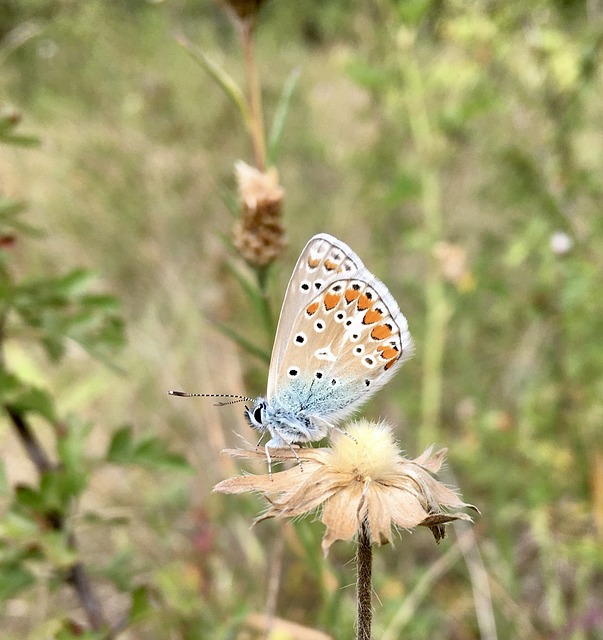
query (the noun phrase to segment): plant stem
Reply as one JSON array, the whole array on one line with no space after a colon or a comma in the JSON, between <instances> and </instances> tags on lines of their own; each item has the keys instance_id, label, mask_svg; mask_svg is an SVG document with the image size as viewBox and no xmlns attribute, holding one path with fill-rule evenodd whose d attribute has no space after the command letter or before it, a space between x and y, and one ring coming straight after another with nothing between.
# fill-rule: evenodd
<instances>
[{"instance_id":1,"label":"plant stem","mask_svg":"<svg viewBox=\"0 0 603 640\"><path fill-rule=\"evenodd\" d=\"M371 640L372 613L372 606L371 602L372 590L372 550L371 546L368 522L366 518L364 518L358 530L357 557L357 640Z\"/></svg>"},{"instance_id":2,"label":"plant stem","mask_svg":"<svg viewBox=\"0 0 603 640\"><path fill-rule=\"evenodd\" d=\"M422 414L418 437L420 447L426 447L438 440L443 384L443 362L447 325L450 315L450 310L446 299L444 284L441 273L433 255L434 246L442 239L444 227L437 141L430 121L420 69L416 59L409 55L406 68L408 117L417 153L421 185L421 201L429 265L426 284L426 312L421 408Z\"/></svg>"},{"instance_id":3,"label":"plant stem","mask_svg":"<svg viewBox=\"0 0 603 640\"><path fill-rule=\"evenodd\" d=\"M274 333L275 329L274 324L274 319L272 313L268 288L268 281L269 267L264 267L262 268L257 268L256 271L260 294L261 308L263 321L271 341L274 337Z\"/></svg>"},{"instance_id":4,"label":"plant stem","mask_svg":"<svg viewBox=\"0 0 603 640\"><path fill-rule=\"evenodd\" d=\"M253 147L256 166L260 171L265 171L266 167L266 157L265 138L263 122L261 93L255 56L255 42L254 38L255 24L255 19L246 19L241 22L241 34L248 85L250 110L251 114L250 121L250 131Z\"/></svg>"},{"instance_id":5,"label":"plant stem","mask_svg":"<svg viewBox=\"0 0 603 640\"><path fill-rule=\"evenodd\" d=\"M96 595L83 564L78 561L71 566L66 574L65 581L72 586L84 610L92 629L96 631L107 629L107 626L100 601ZM57 469L52 463L36 437L34 432L22 413L12 406L4 406L13 424L17 435L40 476L46 473L51 473ZM72 550L77 550L76 538L73 533L66 531L66 527L64 513L43 514L52 528L67 534L67 547ZM105 637L110 638L111 634Z\"/></svg>"}]
</instances>

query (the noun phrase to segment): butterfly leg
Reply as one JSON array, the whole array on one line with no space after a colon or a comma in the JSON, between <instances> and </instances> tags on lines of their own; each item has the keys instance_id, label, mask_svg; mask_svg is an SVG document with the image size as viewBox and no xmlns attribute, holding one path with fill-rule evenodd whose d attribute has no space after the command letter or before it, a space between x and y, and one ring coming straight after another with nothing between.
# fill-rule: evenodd
<instances>
[{"instance_id":1,"label":"butterfly leg","mask_svg":"<svg viewBox=\"0 0 603 640\"><path fill-rule=\"evenodd\" d=\"M271 461L271 459L269 451L270 446L268 445L271 443L267 443L264 448L267 460L268 468L268 473L271 480L272 480Z\"/></svg>"},{"instance_id":2,"label":"butterfly leg","mask_svg":"<svg viewBox=\"0 0 603 640\"><path fill-rule=\"evenodd\" d=\"M301 460L295 450L292 444L293 443L287 443L290 449L294 455L298 464L300 468L300 471L303 471L303 465Z\"/></svg>"}]
</instances>

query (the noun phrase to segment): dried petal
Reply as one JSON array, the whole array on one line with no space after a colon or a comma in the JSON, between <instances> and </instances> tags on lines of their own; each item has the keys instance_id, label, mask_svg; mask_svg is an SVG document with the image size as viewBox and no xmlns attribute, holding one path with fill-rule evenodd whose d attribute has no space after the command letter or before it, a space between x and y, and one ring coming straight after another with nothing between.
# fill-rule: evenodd
<instances>
[{"instance_id":1,"label":"dried petal","mask_svg":"<svg viewBox=\"0 0 603 640\"><path fill-rule=\"evenodd\" d=\"M436 480L432 473L440 469L444 458L445 449L433 454L431 447L415 460L409 460L401 456L389 428L385 425L360 422L348 426L349 436L335 437L332 447L316 449L279 450L271 453L271 458L285 460L299 460L294 467L269 475L247 475L222 481L214 490L230 493L257 491L266 497L270 505L268 509L257 521L269 518L285 518L301 516L322 507L321 520L327 526L322 545L325 554L335 540L353 540L361 523L367 518L372 542L384 545L392 540L392 527L410 529L419 526L429 527L438 543L445 535L445 524L458 519L472 521L465 513L446 513L445 508L461 509L474 507L464 503L456 492ZM264 457L258 450L228 450L229 455L252 458Z\"/></svg>"}]
</instances>

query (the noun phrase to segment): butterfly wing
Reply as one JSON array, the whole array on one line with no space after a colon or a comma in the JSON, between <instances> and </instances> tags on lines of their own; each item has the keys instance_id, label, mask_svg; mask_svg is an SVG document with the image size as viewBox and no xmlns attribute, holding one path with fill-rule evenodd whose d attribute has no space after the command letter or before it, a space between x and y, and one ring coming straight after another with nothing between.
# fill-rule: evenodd
<instances>
[{"instance_id":1,"label":"butterfly wing","mask_svg":"<svg viewBox=\"0 0 603 640\"><path fill-rule=\"evenodd\" d=\"M362 261L346 244L327 234L317 234L310 239L300 255L290 279L285 295L277 328L269 371L267 395L271 398L275 393L283 361L288 349L294 325L302 312L313 299L332 282L344 273L348 276L352 276L364 268Z\"/></svg>"},{"instance_id":2,"label":"butterfly wing","mask_svg":"<svg viewBox=\"0 0 603 640\"><path fill-rule=\"evenodd\" d=\"M342 419L362 404L390 379L412 352L412 342L406 320L385 285L368 271L353 251L343 243L330 236L321 235L312 239L302 254L288 288L284 306L293 305L282 312L277 337L278 358L271 363L268 397L287 398L287 405L296 405L296 409L332 422ZM336 267L336 257L340 257L343 268ZM311 285L309 291L301 288L305 281ZM321 251L319 261L315 248ZM319 287L313 286L318 278ZM319 271L307 271L314 267Z\"/></svg>"}]
</instances>

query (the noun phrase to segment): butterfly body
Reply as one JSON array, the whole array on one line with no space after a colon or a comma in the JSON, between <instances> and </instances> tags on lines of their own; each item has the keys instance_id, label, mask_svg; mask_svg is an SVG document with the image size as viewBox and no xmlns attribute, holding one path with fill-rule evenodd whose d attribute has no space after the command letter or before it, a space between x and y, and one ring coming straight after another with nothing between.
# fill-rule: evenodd
<instances>
[{"instance_id":1,"label":"butterfly body","mask_svg":"<svg viewBox=\"0 0 603 640\"><path fill-rule=\"evenodd\" d=\"M393 376L401 365L412 353L412 342L406 320L386 287L365 268L361 260L346 244L327 234L319 234L310 239L299 258L289 283L281 312L270 365L267 395L256 399L252 407L246 407L245 416L251 427L271 434L265 450L323 439L338 422L351 414Z\"/></svg>"}]
</instances>

